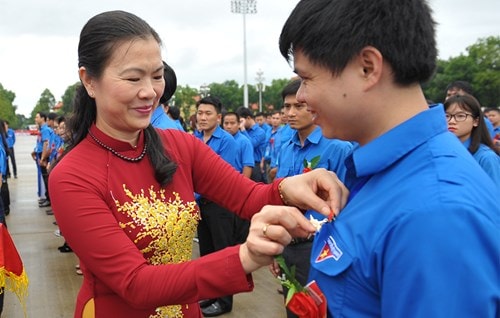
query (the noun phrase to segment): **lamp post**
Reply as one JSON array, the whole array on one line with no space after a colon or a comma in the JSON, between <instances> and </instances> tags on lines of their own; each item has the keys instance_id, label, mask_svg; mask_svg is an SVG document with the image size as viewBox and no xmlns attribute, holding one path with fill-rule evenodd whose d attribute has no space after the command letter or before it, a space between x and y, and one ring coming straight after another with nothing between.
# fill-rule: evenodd
<instances>
[{"instance_id":1,"label":"lamp post","mask_svg":"<svg viewBox=\"0 0 500 318\"><path fill-rule=\"evenodd\" d=\"M257 89L259 93L259 112L262 112L262 92L264 92L265 88L264 84L263 86L263 82L265 79L262 75L265 73L260 69L256 72L257 76L255 79L257 82Z\"/></svg>"},{"instance_id":2,"label":"lamp post","mask_svg":"<svg viewBox=\"0 0 500 318\"><path fill-rule=\"evenodd\" d=\"M205 83L200 86L200 90L199 91L202 98L206 97L210 95L209 92L210 94L210 87L206 84Z\"/></svg>"},{"instance_id":3,"label":"lamp post","mask_svg":"<svg viewBox=\"0 0 500 318\"><path fill-rule=\"evenodd\" d=\"M248 96L247 73L247 67L246 44L246 14L253 14L257 13L256 4L256 0L231 0L231 13L238 13L243 15L243 36L244 74L244 107L248 107Z\"/></svg>"}]
</instances>

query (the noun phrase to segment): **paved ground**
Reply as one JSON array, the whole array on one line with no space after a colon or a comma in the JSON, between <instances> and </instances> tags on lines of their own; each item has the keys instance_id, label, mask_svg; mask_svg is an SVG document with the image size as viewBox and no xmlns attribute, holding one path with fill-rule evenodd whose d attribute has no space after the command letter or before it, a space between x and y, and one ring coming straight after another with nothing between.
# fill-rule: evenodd
<instances>
[{"instance_id":1,"label":"paved ground","mask_svg":"<svg viewBox=\"0 0 500 318\"><path fill-rule=\"evenodd\" d=\"M39 208L37 203L36 172L35 164L30 155L36 140L34 136L24 135L19 135L15 146L16 156L18 163L18 179L9 178L9 183L11 198L11 213L7 218L10 233L24 262L25 268L30 280L29 293L27 300L27 317L36 318L68 318L73 317L74 303L82 278L75 273L76 256L72 253L60 253L57 247L63 244L63 239L56 237L53 233L57 228L53 223L55 217L46 215L47 208ZM255 288L254 292L236 295L232 313L222 316L230 318L238 317L259 318L265 317L278 318L285 317L282 301L282 296L277 293L278 284L265 267L254 274ZM24 318L23 310L16 297L10 293L6 293L2 318Z\"/></svg>"}]
</instances>

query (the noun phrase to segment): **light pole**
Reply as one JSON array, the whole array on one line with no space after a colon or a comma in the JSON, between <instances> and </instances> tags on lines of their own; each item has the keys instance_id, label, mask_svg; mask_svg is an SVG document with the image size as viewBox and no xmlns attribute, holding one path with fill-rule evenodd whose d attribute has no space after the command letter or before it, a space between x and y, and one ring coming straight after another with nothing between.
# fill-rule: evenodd
<instances>
[{"instance_id":1,"label":"light pole","mask_svg":"<svg viewBox=\"0 0 500 318\"><path fill-rule=\"evenodd\" d=\"M259 94L259 112L262 112L262 93L265 89L265 85L264 87L263 82L265 79L262 75L265 73L260 69L259 69L256 74L257 74L256 80L257 82L257 87Z\"/></svg>"},{"instance_id":2,"label":"light pole","mask_svg":"<svg viewBox=\"0 0 500 318\"><path fill-rule=\"evenodd\" d=\"M206 84L205 83L200 86L200 90L199 91L202 98L206 97L210 95L210 87Z\"/></svg>"},{"instance_id":3,"label":"light pole","mask_svg":"<svg viewBox=\"0 0 500 318\"><path fill-rule=\"evenodd\" d=\"M244 107L249 107L248 102L248 96L247 73L247 67L246 44L246 14L253 14L257 13L256 0L231 0L231 13L238 13L243 15L243 36L244 74Z\"/></svg>"}]
</instances>

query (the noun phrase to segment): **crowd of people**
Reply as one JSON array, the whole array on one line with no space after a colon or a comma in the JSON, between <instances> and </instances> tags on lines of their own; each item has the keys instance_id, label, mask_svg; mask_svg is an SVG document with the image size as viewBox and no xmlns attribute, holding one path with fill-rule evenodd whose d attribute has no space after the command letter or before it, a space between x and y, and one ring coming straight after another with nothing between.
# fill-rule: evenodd
<instances>
[{"instance_id":1,"label":"crowd of people","mask_svg":"<svg viewBox=\"0 0 500 318\"><path fill-rule=\"evenodd\" d=\"M90 19L81 31L78 51L81 85L77 88L73 114L67 118L41 112L34 117L41 130L32 155L39 170L39 206L55 216L66 242L59 250L78 254L83 282L76 304L75 317L214 317L233 311L233 294L253 290L251 272L267 265L278 278L284 273L273 257L281 253L287 266L294 267L297 281L304 286L314 281L325 297L327 317L494 317L500 310L499 262L500 110L492 107L483 111L469 83L459 80L448 85L443 103L427 102L420 85L432 76L436 59L434 23L427 3L415 0L410 12L407 3L374 1L366 4L344 0L301 0L285 23L279 41L280 52L292 64L297 75L283 89L281 110L255 114L246 106L227 112L218 96L204 96L197 102L192 131L187 131L176 107L168 105L177 85L176 71L161 59L160 36L143 19L124 11L103 12ZM0 174L7 179L7 153L11 159L13 176L17 177L13 147L1 129ZM317 230L309 220L329 219L332 212L336 216ZM191 261L193 239L198 242L200 258ZM301 317L284 306L288 318ZM387 35L384 30L391 27L400 32Z\"/></svg>"}]
</instances>

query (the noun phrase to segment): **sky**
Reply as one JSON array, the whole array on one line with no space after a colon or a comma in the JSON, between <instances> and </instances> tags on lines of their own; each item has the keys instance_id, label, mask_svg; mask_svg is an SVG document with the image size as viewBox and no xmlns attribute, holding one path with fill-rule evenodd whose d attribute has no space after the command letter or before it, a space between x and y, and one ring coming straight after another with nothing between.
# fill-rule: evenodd
<instances>
[{"instance_id":1,"label":"sky","mask_svg":"<svg viewBox=\"0 0 500 318\"><path fill-rule=\"evenodd\" d=\"M89 0L81 1L59 0L0 0L0 82L4 88L17 94L13 104L17 106L17 112L28 117L43 91L48 88L59 102L67 87L79 81L77 73L77 50L79 33L84 24L93 16L101 12L118 9L132 12L147 21L159 34L163 42L162 58L173 67L177 74L178 84L198 88L203 84L220 83L226 80L236 80L241 86L244 82L243 42L243 15L231 13L231 0L184 0L178 1L138 0ZM437 39L440 59L447 59L466 53L466 48L481 38L500 35L500 0L429 0L437 26ZM258 70L263 71L264 83L269 85L272 79L287 78L294 76L291 68L279 53L278 40L283 24L299 0L257 0L257 13L246 15L247 84L255 85Z\"/></svg>"}]
</instances>

